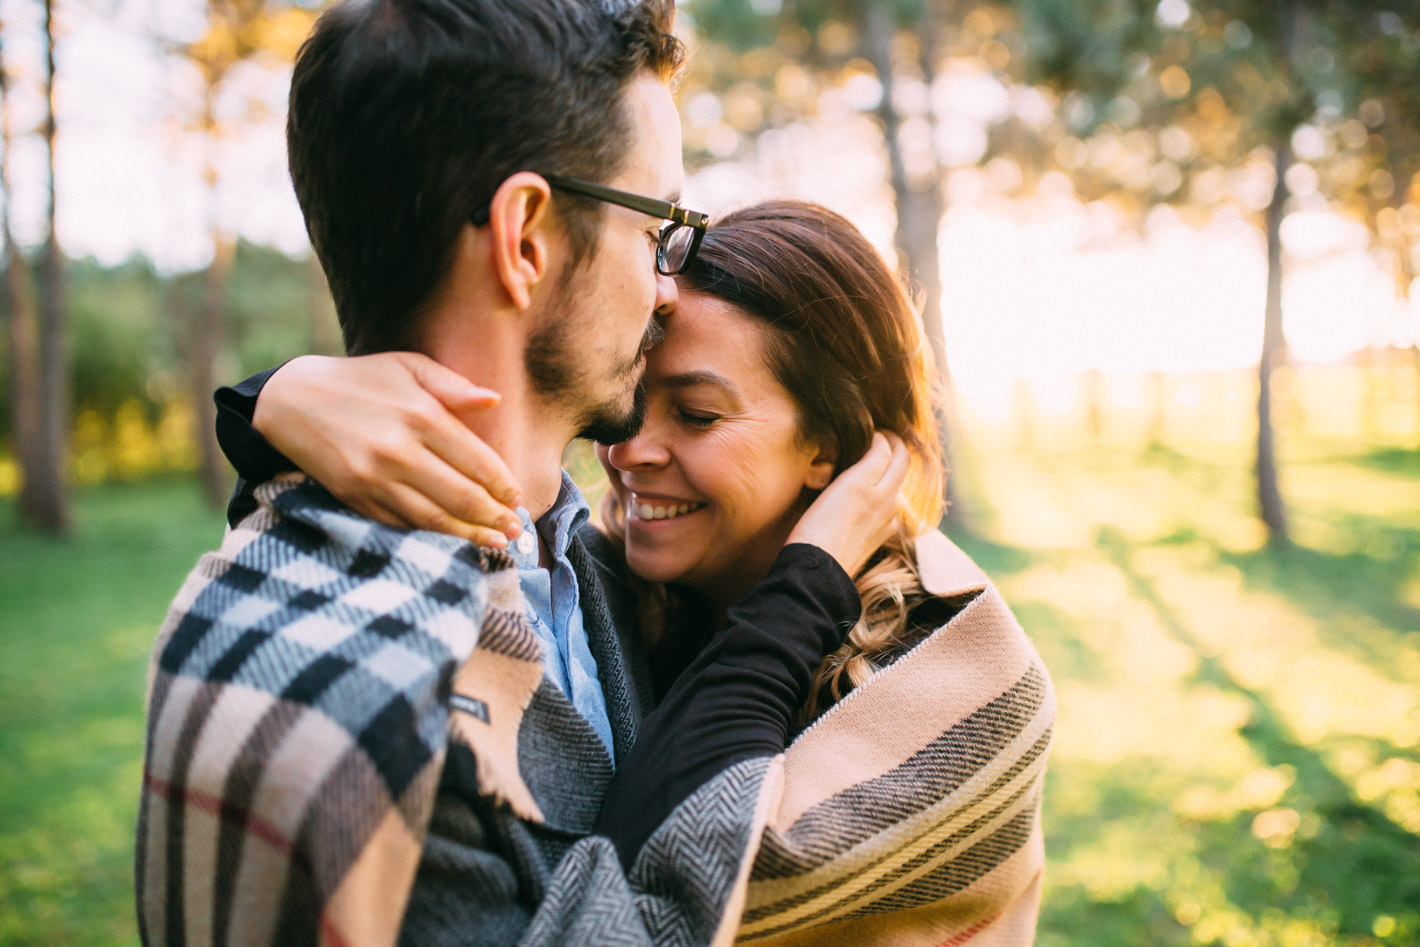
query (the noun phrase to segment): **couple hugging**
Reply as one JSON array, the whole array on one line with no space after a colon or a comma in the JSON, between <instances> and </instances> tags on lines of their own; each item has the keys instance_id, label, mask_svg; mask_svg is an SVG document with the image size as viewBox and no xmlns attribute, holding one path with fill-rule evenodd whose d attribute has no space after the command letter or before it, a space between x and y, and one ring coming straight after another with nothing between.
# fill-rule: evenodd
<instances>
[{"instance_id":1,"label":"couple hugging","mask_svg":"<svg viewBox=\"0 0 1420 947\"><path fill-rule=\"evenodd\" d=\"M927 347L905 292L863 236L837 214L792 200L760 204L713 221L677 205L683 175L679 124L669 90L683 62L664 0L342 0L323 15L295 63L287 135L293 182L353 359L301 359L219 393L221 442L242 475L222 548L202 558L179 593L154 647L136 857L139 926L145 944L1030 944L1044 865L1038 808L1055 704L1045 668L987 577L939 532L941 483ZM573 438L594 438L610 484L597 526L560 458Z\"/></svg>"}]
</instances>

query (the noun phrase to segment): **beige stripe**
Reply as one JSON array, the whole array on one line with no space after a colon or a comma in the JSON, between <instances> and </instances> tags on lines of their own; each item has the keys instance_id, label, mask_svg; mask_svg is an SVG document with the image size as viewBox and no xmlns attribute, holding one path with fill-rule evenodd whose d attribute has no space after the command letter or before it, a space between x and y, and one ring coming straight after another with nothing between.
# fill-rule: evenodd
<instances>
[{"instance_id":1,"label":"beige stripe","mask_svg":"<svg viewBox=\"0 0 1420 947\"><path fill-rule=\"evenodd\" d=\"M845 885L831 888L814 900L744 925L740 933L741 937L781 930L789 925L804 924L814 928L869 907L879 899L940 870L946 864L999 830L1008 822L1020 815L1023 808L1035 808L1039 794L1037 788L993 817L965 838L934 856L929 860L885 884L879 884L880 877L900 867L953 834L945 830L928 833L908 847ZM1000 869L998 864L976 881L991 877ZM959 892L942 900L951 902L960 896ZM882 913L899 913L893 909Z\"/></svg>"},{"instance_id":2,"label":"beige stripe","mask_svg":"<svg viewBox=\"0 0 1420 947\"><path fill-rule=\"evenodd\" d=\"M298 719L267 757L251 802L251 810L287 839L293 839L310 810L312 800L338 762L355 743L350 734L343 726L316 709L306 706L297 706Z\"/></svg>"},{"instance_id":3,"label":"beige stripe","mask_svg":"<svg viewBox=\"0 0 1420 947\"><path fill-rule=\"evenodd\" d=\"M858 870L867 862L887 851L906 851L923 837L946 838L1021 789L1023 785L1041 778L1049 752L1043 752L1005 784L992 790L992 785L1032 748L1052 726L1055 714L1053 696L1047 691L1046 699L1026 727L985 766L962 783L956 790L910 817L869 838L808 873L791 877L756 881L752 886L750 909L762 908L836 882ZM771 825L785 839L793 826ZM788 771L786 778L791 779L797 774ZM1012 807L1011 815L1020 810Z\"/></svg>"},{"instance_id":4,"label":"beige stripe","mask_svg":"<svg viewBox=\"0 0 1420 947\"><path fill-rule=\"evenodd\" d=\"M421 854L421 841L411 833L397 810L391 808L362 849L360 856L330 898L323 913L319 941L320 945L358 945L376 947L395 944Z\"/></svg>"},{"instance_id":5,"label":"beige stripe","mask_svg":"<svg viewBox=\"0 0 1420 947\"><path fill-rule=\"evenodd\" d=\"M843 920L752 941L758 947L811 947L848 944L881 947L934 947L959 936L977 926L981 929L963 943L975 947L1028 947L1033 941L1039 903L1044 854L1038 819L1030 842L995 869L955 895L933 904L884 914Z\"/></svg>"},{"instance_id":6,"label":"beige stripe","mask_svg":"<svg viewBox=\"0 0 1420 947\"><path fill-rule=\"evenodd\" d=\"M161 707L157 709L158 717L152 728L151 742L148 748L148 763L151 775L165 782L171 781L178 740L181 736L183 726L193 703L203 690L203 683L192 678L168 675L166 679L166 693ZM156 708L150 707L150 714Z\"/></svg>"},{"instance_id":7,"label":"beige stripe","mask_svg":"<svg viewBox=\"0 0 1420 947\"><path fill-rule=\"evenodd\" d=\"M353 743L347 731L320 712L308 707L293 707L300 716L271 753L260 773L260 781L252 795L250 810L280 841L268 838L265 832L244 832L234 888L230 917L233 937L239 933L244 943L263 944L269 941L279 919L281 900L293 863L291 845L327 775Z\"/></svg>"},{"instance_id":8,"label":"beige stripe","mask_svg":"<svg viewBox=\"0 0 1420 947\"><path fill-rule=\"evenodd\" d=\"M145 807L144 835L136 840L136 845L144 847L144 872L138 883L143 899L139 909L146 926L149 942L154 947L161 947L165 942L166 926L167 824L169 804L159 793L144 785L142 803Z\"/></svg>"},{"instance_id":9,"label":"beige stripe","mask_svg":"<svg viewBox=\"0 0 1420 947\"><path fill-rule=\"evenodd\" d=\"M785 755L789 777L784 801L773 822L778 826L794 822L815 805L851 787L883 775L1015 684L1038 656L994 587L988 587L976 600L907 655L872 677L831 709L792 744ZM814 779L794 779L794 772L811 772Z\"/></svg>"},{"instance_id":10,"label":"beige stripe","mask_svg":"<svg viewBox=\"0 0 1420 947\"><path fill-rule=\"evenodd\" d=\"M146 838L136 840L138 845L146 845L143 908L150 938L156 945L164 942L167 926L167 895L166 888L168 861L167 838L169 802L145 784L143 791L148 807L145 825ZM151 777L165 784L171 781L176 745L189 710L202 689L200 683L188 678L165 675L163 702L160 708L149 707L149 713L157 712L147 756L147 764ZM179 798L170 804L184 805Z\"/></svg>"},{"instance_id":11,"label":"beige stripe","mask_svg":"<svg viewBox=\"0 0 1420 947\"><path fill-rule=\"evenodd\" d=\"M453 685L454 693L486 703L489 718L486 722L462 710L454 709L449 719L450 732L474 751L480 792L503 801L522 819L541 824L544 816L523 779L518 764L518 737L523 715L543 676L541 664L486 650L481 645L458 670Z\"/></svg>"},{"instance_id":12,"label":"beige stripe","mask_svg":"<svg viewBox=\"0 0 1420 947\"><path fill-rule=\"evenodd\" d=\"M277 700L267 693L238 684L202 683L202 690L216 692L216 699L203 721L184 781L185 792L221 799L234 761L255 727ZM214 885L218 883L217 862L221 824L220 814L202 806L184 805L183 854L185 932L189 940L198 944L210 942L212 935L212 914L215 895Z\"/></svg>"},{"instance_id":13,"label":"beige stripe","mask_svg":"<svg viewBox=\"0 0 1420 947\"><path fill-rule=\"evenodd\" d=\"M1011 805L923 865L896 878L891 877L915 859L985 815L1007 798L1043 781L1046 754L1042 753L1034 762L1004 786L989 794L981 794L981 782L973 787L977 795L963 800L963 793L955 793L928 810L943 821L934 824L922 817L887 836L879 835L810 874L795 880L799 894L827 884L823 893L809 901L744 926L742 934L766 930L829 910L825 917L839 916L904 886L944 864L1018 814L1024 805L1037 805L1038 790L1026 793L1018 804ZM793 895L789 884L781 881L768 885L752 884L748 900L750 910L764 908ZM1037 738L1051 717L1042 713L1032 725ZM866 862L874 862L869 869L851 874ZM840 883L834 884L835 877L849 876ZM772 887L777 896L765 896Z\"/></svg>"}]
</instances>

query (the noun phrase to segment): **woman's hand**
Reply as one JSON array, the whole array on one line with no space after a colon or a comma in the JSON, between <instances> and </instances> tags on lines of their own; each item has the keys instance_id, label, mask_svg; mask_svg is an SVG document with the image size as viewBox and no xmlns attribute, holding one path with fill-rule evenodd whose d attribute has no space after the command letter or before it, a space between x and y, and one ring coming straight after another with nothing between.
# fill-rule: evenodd
<instances>
[{"instance_id":1,"label":"woman's hand","mask_svg":"<svg viewBox=\"0 0 1420 947\"><path fill-rule=\"evenodd\" d=\"M270 377L258 398L252 426L297 466L357 512L385 524L446 532L479 544L502 548L522 530L513 508L522 503L513 476L500 457L469 430L462 419L497 405L499 394L473 385L460 375L421 354L392 352L352 358L306 356L293 360Z\"/></svg>"},{"instance_id":2,"label":"woman's hand","mask_svg":"<svg viewBox=\"0 0 1420 947\"><path fill-rule=\"evenodd\" d=\"M872 445L858 462L841 473L813 502L788 537L787 543L803 542L819 546L835 558L850 576L856 576L874 552L893 535L897 525L899 503L898 494L909 468L909 450L898 436L879 432L874 434Z\"/></svg>"}]
</instances>

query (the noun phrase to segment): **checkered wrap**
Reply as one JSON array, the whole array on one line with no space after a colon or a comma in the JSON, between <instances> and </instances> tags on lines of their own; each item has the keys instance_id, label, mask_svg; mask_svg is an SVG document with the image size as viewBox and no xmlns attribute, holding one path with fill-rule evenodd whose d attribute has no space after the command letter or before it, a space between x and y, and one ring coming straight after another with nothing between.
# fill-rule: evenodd
<instances>
[{"instance_id":1,"label":"checkered wrap","mask_svg":"<svg viewBox=\"0 0 1420 947\"><path fill-rule=\"evenodd\" d=\"M576 796L556 793L574 778L553 766L568 735L524 718L530 707L541 707L539 721L575 710L545 684L538 645L510 558L444 535L390 529L358 517L309 480L293 475L257 489L258 510L229 532L220 550L201 559L176 598L154 648L150 685L147 752L139 815L136 874L140 933L147 944L394 944L405 919L437 801L449 799L441 774L452 749L476 764L471 801L487 820L484 853L473 852L452 906L478 914L482 940L492 943L700 944L734 927L727 907L735 882L747 873L755 825L765 809L767 760L749 761L722 774L676 810L628 882L608 841L584 837L556 867L541 859L527 832L544 822L540 805ZM469 935L445 916L444 922L412 934L421 944L466 943ZM530 917L497 902L511 883L515 892L535 892ZM585 795L584 811L560 813L590 823L603 790Z\"/></svg>"},{"instance_id":2,"label":"checkered wrap","mask_svg":"<svg viewBox=\"0 0 1420 947\"><path fill-rule=\"evenodd\" d=\"M259 510L229 533L221 549L201 559L180 592L156 643L150 685L148 746L138 832L137 881L140 926L146 943L264 942L393 942L418 859L449 734L454 673L472 655L484 626L500 630L483 644L507 650L524 618L511 559L440 534L394 530L356 516L308 480L287 478L258 489ZM536 645L522 658L538 668Z\"/></svg>"}]
</instances>

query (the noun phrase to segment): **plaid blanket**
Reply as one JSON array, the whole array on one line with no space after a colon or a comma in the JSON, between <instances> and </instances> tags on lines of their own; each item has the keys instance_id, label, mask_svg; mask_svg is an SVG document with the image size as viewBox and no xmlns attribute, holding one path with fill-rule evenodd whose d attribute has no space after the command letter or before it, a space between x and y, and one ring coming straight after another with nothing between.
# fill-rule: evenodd
<instances>
[{"instance_id":1,"label":"plaid blanket","mask_svg":"<svg viewBox=\"0 0 1420 947\"><path fill-rule=\"evenodd\" d=\"M393 944L400 935L451 748L475 762L475 790L490 833L508 841L488 840L483 878L467 877L464 898L488 898L499 888L535 892L532 918L506 910L488 936L501 943L706 943L726 924L724 906L743 865L767 761L753 761L727 772L688 801L627 881L609 841L589 837L575 843L556 872L519 827L543 822L543 812L519 765L524 712L544 682L539 648L510 558L440 534L394 530L358 517L312 483L296 475L257 488L258 510L229 532L220 550L201 559L175 600L152 653L146 760L135 858L141 938L148 944ZM445 942L462 942L458 930L447 930Z\"/></svg>"}]
</instances>

